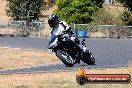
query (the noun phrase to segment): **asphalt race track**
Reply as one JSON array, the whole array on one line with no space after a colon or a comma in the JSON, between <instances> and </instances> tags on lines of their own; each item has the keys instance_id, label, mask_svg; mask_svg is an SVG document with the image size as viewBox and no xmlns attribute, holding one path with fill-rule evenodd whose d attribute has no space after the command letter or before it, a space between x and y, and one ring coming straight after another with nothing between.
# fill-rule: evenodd
<instances>
[{"instance_id":1,"label":"asphalt race track","mask_svg":"<svg viewBox=\"0 0 132 88\"><path fill-rule=\"evenodd\" d=\"M132 58L132 39L110 39L106 38L98 39L88 39L87 37L86 42L86 44L88 48L93 54L95 58L96 62L95 65L90 66L86 66L89 68L96 67L115 67L124 66L128 66L129 63ZM1 37L0 40L0 47L20 48L29 49L46 50L47 50L48 40L48 38L36 38L18 37ZM65 67L65 65L61 63L59 63L52 65L53 64L49 65L45 66L46 65L41 65L25 68L10 69L6 70L0 70L0 73L8 73L25 72L41 71L45 71L62 70L70 70L74 69L79 65L75 65L75 66L71 68ZM84 64L83 62L82 64Z\"/></svg>"}]
</instances>

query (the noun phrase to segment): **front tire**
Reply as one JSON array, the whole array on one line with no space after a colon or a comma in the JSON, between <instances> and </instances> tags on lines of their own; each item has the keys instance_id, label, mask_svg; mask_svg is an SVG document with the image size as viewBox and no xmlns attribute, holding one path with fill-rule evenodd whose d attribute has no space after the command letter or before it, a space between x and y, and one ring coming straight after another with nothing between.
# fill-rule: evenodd
<instances>
[{"instance_id":1,"label":"front tire","mask_svg":"<svg viewBox=\"0 0 132 88\"><path fill-rule=\"evenodd\" d=\"M86 50L83 55L82 61L87 64L90 65L94 65L95 64L95 60L92 54L89 50Z\"/></svg>"},{"instance_id":2,"label":"front tire","mask_svg":"<svg viewBox=\"0 0 132 88\"><path fill-rule=\"evenodd\" d=\"M74 61L71 55L70 55L65 51L61 50L57 50L56 55L66 66L70 67L74 66Z\"/></svg>"}]
</instances>

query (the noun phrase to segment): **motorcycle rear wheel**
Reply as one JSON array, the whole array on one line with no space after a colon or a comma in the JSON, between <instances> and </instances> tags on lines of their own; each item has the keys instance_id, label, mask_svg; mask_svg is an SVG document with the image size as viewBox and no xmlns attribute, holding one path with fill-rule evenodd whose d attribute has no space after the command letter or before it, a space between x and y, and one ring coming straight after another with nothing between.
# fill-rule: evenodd
<instances>
[{"instance_id":1,"label":"motorcycle rear wheel","mask_svg":"<svg viewBox=\"0 0 132 88\"><path fill-rule=\"evenodd\" d=\"M90 65L94 65L95 64L95 60L92 54L89 50L86 50L83 55L82 61L87 64Z\"/></svg>"}]
</instances>

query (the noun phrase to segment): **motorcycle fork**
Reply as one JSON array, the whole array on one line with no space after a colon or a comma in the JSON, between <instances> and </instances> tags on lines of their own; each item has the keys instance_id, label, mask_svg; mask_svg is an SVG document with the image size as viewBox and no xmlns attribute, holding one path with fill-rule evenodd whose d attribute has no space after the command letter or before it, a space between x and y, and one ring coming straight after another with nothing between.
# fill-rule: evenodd
<instances>
[{"instance_id":1,"label":"motorcycle fork","mask_svg":"<svg viewBox=\"0 0 132 88\"><path fill-rule=\"evenodd\" d=\"M82 56L83 53L79 46L77 46L79 45L73 42L73 47L75 47L74 50L75 51L74 54L76 58L75 64L76 63L80 64L80 61L83 55Z\"/></svg>"}]
</instances>

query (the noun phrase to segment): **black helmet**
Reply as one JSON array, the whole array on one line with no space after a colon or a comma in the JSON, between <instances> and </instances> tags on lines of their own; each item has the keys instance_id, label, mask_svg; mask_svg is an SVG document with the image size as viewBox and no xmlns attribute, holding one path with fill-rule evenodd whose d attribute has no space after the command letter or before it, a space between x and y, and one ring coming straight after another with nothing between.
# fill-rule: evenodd
<instances>
[{"instance_id":1,"label":"black helmet","mask_svg":"<svg viewBox=\"0 0 132 88\"><path fill-rule=\"evenodd\" d=\"M59 22L58 17L56 15L52 14L50 15L49 15L48 19L48 23L50 27L56 27Z\"/></svg>"}]
</instances>

